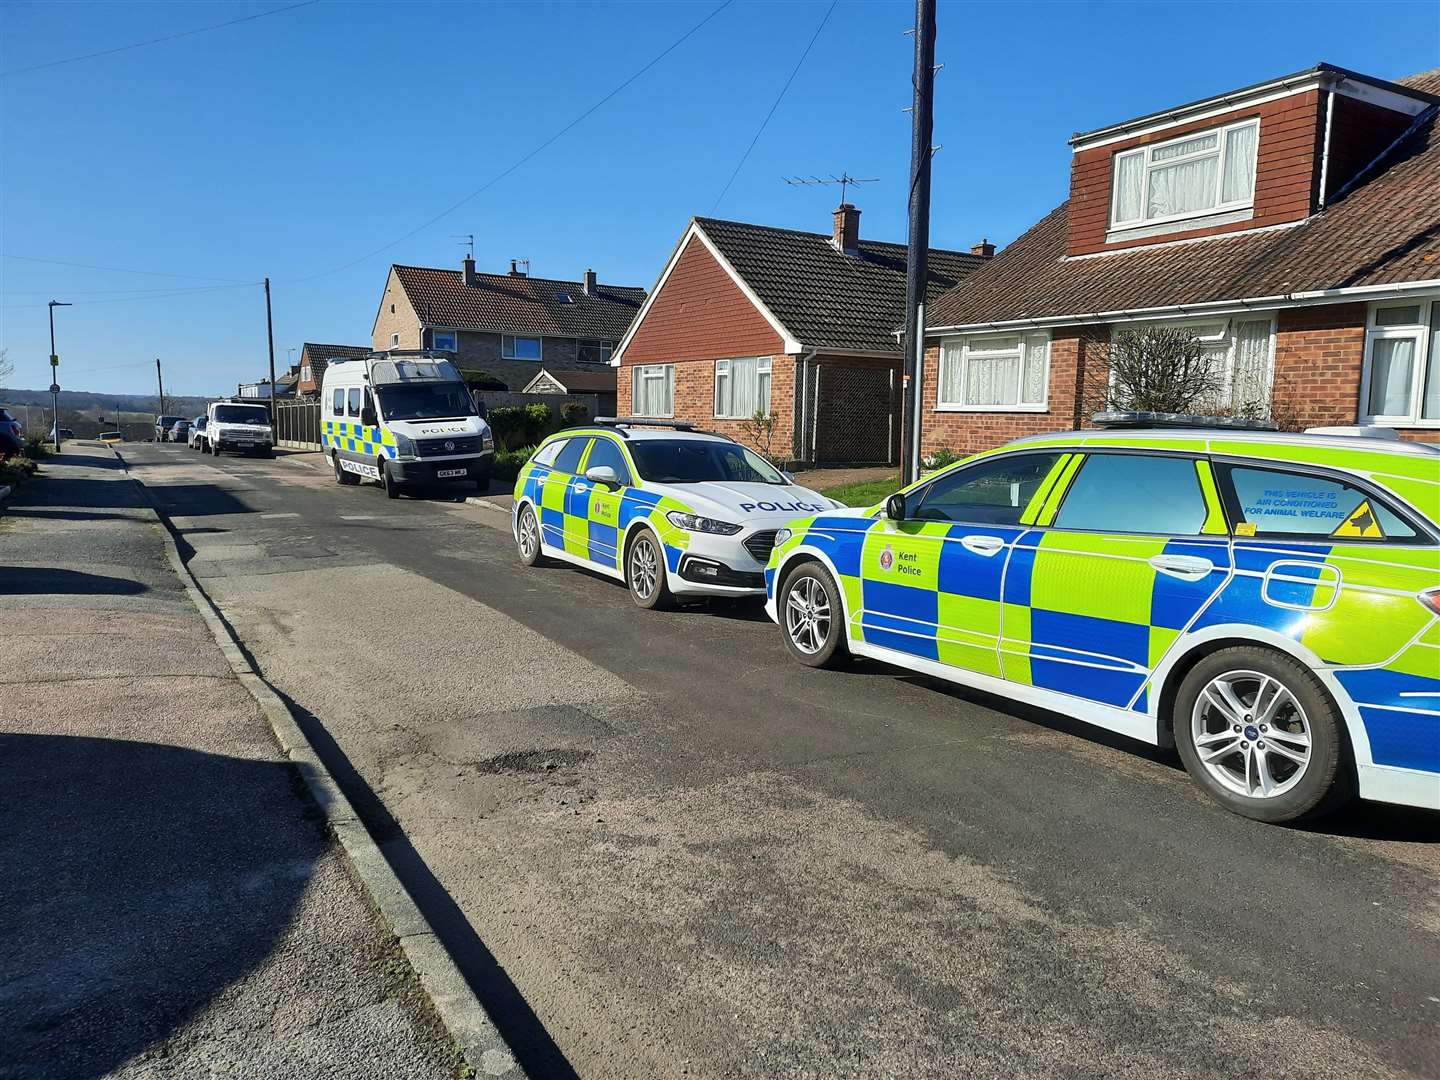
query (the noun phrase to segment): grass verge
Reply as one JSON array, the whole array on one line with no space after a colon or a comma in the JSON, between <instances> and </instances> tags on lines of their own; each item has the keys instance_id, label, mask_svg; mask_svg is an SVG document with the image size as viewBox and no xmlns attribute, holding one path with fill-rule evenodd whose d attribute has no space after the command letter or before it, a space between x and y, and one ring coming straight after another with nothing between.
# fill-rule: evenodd
<instances>
[{"instance_id":1,"label":"grass verge","mask_svg":"<svg viewBox=\"0 0 1440 1080\"><path fill-rule=\"evenodd\" d=\"M877 505L901 486L898 475L884 479L844 484L828 488L820 489L822 494L852 507L867 507Z\"/></svg>"}]
</instances>

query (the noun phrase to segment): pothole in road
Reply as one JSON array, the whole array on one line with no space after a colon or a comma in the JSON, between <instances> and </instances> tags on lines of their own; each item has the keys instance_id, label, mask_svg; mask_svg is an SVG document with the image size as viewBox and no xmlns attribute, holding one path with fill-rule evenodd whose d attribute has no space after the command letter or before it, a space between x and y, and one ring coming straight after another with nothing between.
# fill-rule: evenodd
<instances>
[{"instance_id":1,"label":"pothole in road","mask_svg":"<svg viewBox=\"0 0 1440 1080\"><path fill-rule=\"evenodd\" d=\"M475 767L478 771L495 774L512 773L542 775L572 768L594 756L594 752L589 750L556 748L507 752L475 762Z\"/></svg>"}]
</instances>

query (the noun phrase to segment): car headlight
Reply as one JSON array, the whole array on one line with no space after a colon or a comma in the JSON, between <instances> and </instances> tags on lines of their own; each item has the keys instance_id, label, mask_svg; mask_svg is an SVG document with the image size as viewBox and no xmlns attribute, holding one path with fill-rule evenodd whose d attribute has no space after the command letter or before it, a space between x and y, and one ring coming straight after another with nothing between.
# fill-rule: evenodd
<instances>
[{"instance_id":1,"label":"car headlight","mask_svg":"<svg viewBox=\"0 0 1440 1080\"><path fill-rule=\"evenodd\" d=\"M741 531L743 526L689 513L677 511L671 511L666 515L669 522L675 527L686 531L707 533L721 535L733 535Z\"/></svg>"},{"instance_id":2,"label":"car headlight","mask_svg":"<svg viewBox=\"0 0 1440 1080\"><path fill-rule=\"evenodd\" d=\"M794 535L793 530L786 528L782 528L776 532L774 540L774 547L777 548L786 543Z\"/></svg>"},{"instance_id":3,"label":"car headlight","mask_svg":"<svg viewBox=\"0 0 1440 1080\"><path fill-rule=\"evenodd\" d=\"M418 457L418 450L415 441L406 435L396 432L394 436L396 443L397 457L404 458L413 458Z\"/></svg>"},{"instance_id":4,"label":"car headlight","mask_svg":"<svg viewBox=\"0 0 1440 1080\"><path fill-rule=\"evenodd\" d=\"M481 445L483 451L494 450L495 444L492 430L487 426L482 432L481 437Z\"/></svg>"}]
</instances>

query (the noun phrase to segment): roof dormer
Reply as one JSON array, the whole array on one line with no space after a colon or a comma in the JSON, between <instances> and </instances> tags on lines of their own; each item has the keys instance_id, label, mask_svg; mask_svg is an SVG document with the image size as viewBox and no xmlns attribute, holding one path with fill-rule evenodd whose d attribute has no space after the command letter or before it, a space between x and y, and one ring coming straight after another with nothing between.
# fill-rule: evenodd
<instances>
[{"instance_id":1,"label":"roof dormer","mask_svg":"<svg viewBox=\"0 0 1440 1080\"><path fill-rule=\"evenodd\" d=\"M1073 256L1278 225L1302 220L1322 208L1440 99L1423 92L1323 64L1306 71L1074 136L1067 253Z\"/></svg>"}]
</instances>

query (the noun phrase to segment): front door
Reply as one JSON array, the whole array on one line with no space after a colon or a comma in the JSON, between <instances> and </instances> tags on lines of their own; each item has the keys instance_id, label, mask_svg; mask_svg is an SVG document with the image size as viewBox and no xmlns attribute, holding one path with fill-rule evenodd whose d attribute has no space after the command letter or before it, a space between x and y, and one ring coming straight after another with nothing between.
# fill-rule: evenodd
<instances>
[{"instance_id":1,"label":"front door","mask_svg":"<svg viewBox=\"0 0 1440 1080\"><path fill-rule=\"evenodd\" d=\"M585 492L577 492L581 462L588 451L591 440L587 437L575 437L565 442L544 479L541 491L540 524L542 539L546 546L588 559L588 484Z\"/></svg>"},{"instance_id":2,"label":"front door","mask_svg":"<svg viewBox=\"0 0 1440 1080\"><path fill-rule=\"evenodd\" d=\"M590 561L611 570L619 569L619 527L622 503L631 484L631 473L622 451L617 443L607 436L598 436L593 439L573 488L575 498L587 499L587 519L586 534L587 556ZM613 487L590 481L583 473L602 465L611 468L619 479L619 486Z\"/></svg>"}]
</instances>

